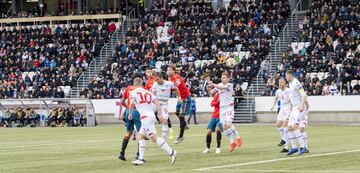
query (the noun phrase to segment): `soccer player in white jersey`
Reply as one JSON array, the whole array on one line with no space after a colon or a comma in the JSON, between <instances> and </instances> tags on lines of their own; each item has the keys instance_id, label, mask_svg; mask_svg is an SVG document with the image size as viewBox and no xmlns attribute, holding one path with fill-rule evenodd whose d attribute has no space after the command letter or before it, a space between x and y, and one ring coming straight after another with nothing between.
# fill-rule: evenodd
<instances>
[{"instance_id":1,"label":"soccer player in white jersey","mask_svg":"<svg viewBox=\"0 0 360 173\"><path fill-rule=\"evenodd\" d=\"M168 100L169 100L171 96L171 92L174 91L178 98L178 102L181 103L181 99L180 94L176 86L171 82L163 79L164 74L160 71L156 71L154 76L155 78L155 82L153 85L151 90L156 97L160 105L162 113L163 120L161 121L162 125L162 137L166 140L168 136L169 129L168 124L169 115L168 110Z\"/></svg>"},{"instance_id":2,"label":"soccer player in white jersey","mask_svg":"<svg viewBox=\"0 0 360 173\"><path fill-rule=\"evenodd\" d=\"M300 124L299 113L300 113L304 111L304 107L306 100L306 94L302 86L298 80L294 77L294 71L290 70L286 72L286 79L287 79L289 83L290 93L290 100L292 105L292 109L289 120L288 127L288 137L292 146L292 148L288 153L287 155L291 155L299 151L299 155L303 154L306 150L304 145L304 141L302 139L302 135L299 129L299 122ZM296 141L299 141L300 147L300 152L298 146Z\"/></svg>"},{"instance_id":3,"label":"soccer player in white jersey","mask_svg":"<svg viewBox=\"0 0 360 173\"><path fill-rule=\"evenodd\" d=\"M140 165L144 164L144 157L146 144L145 139L146 136L150 138L154 142L158 144L162 150L166 152L171 158L171 164L174 164L176 159L176 151L171 148L162 137L157 137L156 127L155 129L155 123L157 122L154 111L153 106L154 104L156 107L161 120L163 118L160 105L158 101L154 95L149 91L143 88L143 80L140 78L135 78L133 83L136 89L130 92L130 99L129 118L131 121L132 117L132 112L135 105L140 115L141 123L141 127L137 138L139 145L139 157L135 161L131 162L136 165Z\"/></svg>"},{"instance_id":4,"label":"soccer player in white jersey","mask_svg":"<svg viewBox=\"0 0 360 173\"><path fill-rule=\"evenodd\" d=\"M223 124L223 128L226 135L230 142L230 152L232 152L236 146L236 144L239 148L242 144L242 139L240 135L233 124L232 124L234 117L234 107L233 88L233 84L229 82L230 76L228 72L223 72L221 78L221 83L217 84L213 84L212 80L207 82L215 88L212 92L218 91L220 96L219 98L220 100L220 124L221 122ZM235 143L232 135L235 135L237 139Z\"/></svg>"},{"instance_id":5,"label":"soccer player in white jersey","mask_svg":"<svg viewBox=\"0 0 360 173\"><path fill-rule=\"evenodd\" d=\"M309 153L308 146L308 141L307 132L306 134L305 130L308 126L308 122L309 108L309 103L306 99L305 104L305 106L304 111L299 114L299 118L300 122L299 125L299 129L302 135L302 139L304 143L305 152L303 153Z\"/></svg>"},{"instance_id":6,"label":"soccer player in white jersey","mask_svg":"<svg viewBox=\"0 0 360 173\"><path fill-rule=\"evenodd\" d=\"M282 146L288 142L287 138L288 134L288 128L287 130L289 117L291 111L290 94L290 89L286 86L286 82L284 78L279 79L279 89L275 92L275 96L273 104L271 108L272 111L275 110L275 106L276 106L279 100L280 100L280 109L278 113L276 124L276 126L279 132L281 137L281 141L278 145L278 146ZM284 149L280 152L288 152L288 147L287 149L287 144Z\"/></svg>"}]
</instances>

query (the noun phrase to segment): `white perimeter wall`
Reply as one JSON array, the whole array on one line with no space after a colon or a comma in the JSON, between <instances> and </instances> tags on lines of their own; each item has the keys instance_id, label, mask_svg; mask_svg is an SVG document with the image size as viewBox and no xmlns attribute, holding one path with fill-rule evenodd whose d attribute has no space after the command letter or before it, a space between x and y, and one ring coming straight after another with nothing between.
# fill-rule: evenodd
<instances>
[{"instance_id":1,"label":"white perimeter wall","mask_svg":"<svg viewBox=\"0 0 360 173\"><path fill-rule=\"evenodd\" d=\"M360 111L360 96L309 96L308 99L310 106L310 111L317 112L355 112ZM274 97L257 97L255 98L255 102L256 112L259 113L266 112L270 112L270 109L273 103L273 101Z\"/></svg>"},{"instance_id":2,"label":"white perimeter wall","mask_svg":"<svg viewBox=\"0 0 360 173\"><path fill-rule=\"evenodd\" d=\"M100 100L91 100L94 106L95 112L97 114L114 114L116 106L116 101L120 102L120 99L104 99ZM212 98L195 98L196 102L197 112L211 112L213 109L210 104ZM176 106L177 102L177 99L170 99L169 102L169 112L174 114Z\"/></svg>"},{"instance_id":3,"label":"white perimeter wall","mask_svg":"<svg viewBox=\"0 0 360 173\"><path fill-rule=\"evenodd\" d=\"M317 112L356 112L360 111L360 96L309 96L308 100L310 104L310 111ZM116 105L116 101L121 101L114 99L104 99L100 100L91 100L94 105L96 115L97 114L114 114ZM259 113L266 112L270 112L270 108L272 105L274 97L256 97L255 100L256 108L256 112ZM212 112L213 108L210 106L211 98L196 98L197 112L201 113ZM177 101L177 99L170 99L169 104L169 112L174 114Z\"/></svg>"}]
</instances>

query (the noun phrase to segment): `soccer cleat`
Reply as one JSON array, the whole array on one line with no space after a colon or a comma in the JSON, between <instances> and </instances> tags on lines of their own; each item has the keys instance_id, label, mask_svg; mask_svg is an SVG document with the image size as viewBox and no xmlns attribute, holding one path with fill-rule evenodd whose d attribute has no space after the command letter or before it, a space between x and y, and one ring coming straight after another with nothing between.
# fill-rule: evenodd
<instances>
[{"instance_id":1,"label":"soccer cleat","mask_svg":"<svg viewBox=\"0 0 360 173\"><path fill-rule=\"evenodd\" d=\"M288 153L287 155L289 156L297 152L298 152L298 148L292 148Z\"/></svg>"},{"instance_id":2,"label":"soccer cleat","mask_svg":"<svg viewBox=\"0 0 360 173\"><path fill-rule=\"evenodd\" d=\"M306 148L300 148L299 153L299 155L301 155L305 153L306 152Z\"/></svg>"},{"instance_id":3,"label":"soccer cleat","mask_svg":"<svg viewBox=\"0 0 360 173\"><path fill-rule=\"evenodd\" d=\"M230 144L230 152L232 152L235 148L237 144L238 143L232 142L234 143Z\"/></svg>"},{"instance_id":4,"label":"soccer cleat","mask_svg":"<svg viewBox=\"0 0 360 173\"><path fill-rule=\"evenodd\" d=\"M132 164L137 165L143 165L144 163L144 161L142 160L136 159L138 160L133 161Z\"/></svg>"},{"instance_id":5,"label":"soccer cleat","mask_svg":"<svg viewBox=\"0 0 360 173\"><path fill-rule=\"evenodd\" d=\"M220 148L216 148L216 152L214 153L219 154L221 153L221 149Z\"/></svg>"},{"instance_id":6,"label":"soccer cleat","mask_svg":"<svg viewBox=\"0 0 360 173\"><path fill-rule=\"evenodd\" d=\"M309 153L309 151L306 147L306 151L303 153Z\"/></svg>"},{"instance_id":7,"label":"soccer cleat","mask_svg":"<svg viewBox=\"0 0 360 173\"><path fill-rule=\"evenodd\" d=\"M173 150L173 152L170 157L171 157L171 165L173 165L175 163L176 159L177 152Z\"/></svg>"},{"instance_id":8,"label":"soccer cleat","mask_svg":"<svg viewBox=\"0 0 360 173\"><path fill-rule=\"evenodd\" d=\"M237 138L236 142L239 149L241 147L242 143L242 138Z\"/></svg>"},{"instance_id":9,"label":"soccer cleat","mask_svg":"<svg viewBox=\"0 0 360 173\"><path fill-rule=\"evenodd\" d=\"M206 148L203 152L204 154L209 153L210 153L210 149L208 148Z\"/></svg>"},{"instance_id":10,"label":"soccer cleat","mask_svg":"<svg viewBox=\"0 0 360 173\"><path fill-rule=\"evenodd\" d=\"M125 155L121 152L120 153L120 154L118 158L121 160L126 161Z\"/></svg>"},{"instance_id":11,"label":"soccer cleat","mask_svg":"<svg viewBox=\"0 0 360 173\"><path fill-rule=\"evenodd\" d=\"M284 148L284 149L281 150L280 153L288 153L289 151L289 150Z\"/></svg>"},{"instance_id":12,"label":"soccer cleat","mask_svg":"<svg viewBox=\"0 0 360 173\"><path fill-rule=\"evenodd\" d=\"M278 146L282 146L287 143L285 142L287 141L282 140L281 141L278 145Z\"/></svg>"},{"instance_id":13,"label":"soccer cleat","mask_svg":"<svg viewBox=\"0 0 360 173\"><path fill-rule=\"evenodd\" d=\"M176 141L173 143L177 144L181 143L184 139L183 137L178 137Z\"/></svg>"},{"instance_id":14,"label":"soccer cleat","mask_svg":"<svg viewBox=\"0 0 360 173\"><path fill-rule=\"evenodd\" d=\"M170 140L174 138L174 132L172 128L169 128L169 136L168 137Z\"/></svg>"}]
</instances>

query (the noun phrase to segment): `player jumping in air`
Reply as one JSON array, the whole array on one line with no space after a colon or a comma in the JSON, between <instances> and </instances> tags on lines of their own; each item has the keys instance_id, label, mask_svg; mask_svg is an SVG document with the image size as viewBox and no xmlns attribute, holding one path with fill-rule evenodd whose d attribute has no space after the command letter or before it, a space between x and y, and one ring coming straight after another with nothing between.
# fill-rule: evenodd
<instances>
[{"instance_id":1,"label":"player jumping in air","mask_svg":"<svg viewBox=\"0 0 360 173\"><path fill-rule=\"evenodd\" d=\"M219 114L220 108L219 93L217 92L211 95L213 95L213 98L211 102L211 106L214 107L214 110L210 121L207 128L208 130L206 138L206 146L207 148L202 152L205 153L209 153L210 151L210 149L212 134L213 133L216 131L217 146L216 151L217 154L221 153L220 144L221 146L222 130L222 124L220 123ZM207 88L207 89L209 93L213 88L213 87L209 85Z\"/></svg>"},{"instance_id":2,"label":"player jumping in air","mask_svg":"<svg viewBox=\"0 0 360 173\"><path fill-rule=\"evenodd\" d=\"M152 88L154 84L156 81L154 75L154 70L153 70L149 68L147 68L145 73L147 78L147 81L145 85L145 89L146 89L152 92ZM168 119L166 125L167 123L169 135L169 139L173 139L174 135L174 130L173 132L172 125L170 119ZM157 118L159 117L156 117L158 121L161 121Z\"/></svg>"},{"instance_id":3,"label":"player jumping in air","mask_svg":"<svg viewBox=\"0 0 360 173\"><path fill-rule=\"evenodd\" d=\"M270 110L275 110L275 106L276 106L278 101L280 100L280 109L277 117L276 126L279 132L281 137L281 141L278 145L278 146L282 146L289 143L288 140L288 128L287 130L289 117L291 111L290 94L290 89L286 87L286 83L285 79L281 78L279 81L279 89L276 91L274 100L273 105ZM280 152L288 152L288 145L285 145L285 148Z\"/></svg>"},{"instance_id":4,"label":"player jumping in air","mask_svg":"<svg viewBox=\"0 0 360 173\"><path fill-rule=\"evenodd\" d=\"M169 129L168 124L169 115L168 110L168 101L171 97L171 93L173 90L176 94L179 100L181 103L181 99L180 94L178 90L172 82L164 80L163 75L164 74L160 71L156 72L154 76L156 82L153 84L152 89L153 94L154 94L159 102L161 108L162 114L164 120L160 123L162 123L162 137L166 140L168 136Z\"/></svg>"},{"instance_id":5,"label":"player jumping in air","mask_svg":"<svg viewBox=\"0 0 360 173\"><path fill-rule=\"evenodd\" d=\"M166 152L171 158L171 164L174 164L176 159L176 151L171 148L166 142L163 138L157 136L155 125L156 121L155 114L153 107L153 103L156 106L158 114L161 120L164 120L159 102L156 98L151 92L147 90L142 88L143 79L139 78L135 78L134 81L135 90L131 91L130 96L130 102L129 115L128 119L131 120L132 118L132 112L135 106L140 114L141 124L142 124L137 138L139 146L139 157L135 161L131 162L136 165L140 165L144 164L144 157L146 144L145 139L146 136L150 138L154 142L158 144L162 150Z\"/></svg>"},{"instance_id":6,"label":"player jumping in air","mask_svg":"<svg viewBox=\"0 0 360 173\"><path fill-rule=\"evenodd\" d=\"M129 117L130 94L130 92L135 89L135 86L131 85L125 89L123 93L123 97L121 102L122 104L126 109L124 113L124 117L120 117L120 119L124 119L127 133L125 135L123 139L122 145L119 157L120 160L126 161L125 152L126 149L129 141L134 132L134 126L135 126L137 131L139 131L141 126L140 116L139 112L135 109L133 109L132 113L132 117L131 121L128 117ZM136 78L141 78L143 77L139 74L137 74L133 77ZM135 157L138 157L138 153L137 156Z\"/></svg>"},{"instance_id":7,"label":"player jumping in air","mask_svg":"<svg viewBox=\"0 0 360 173\"><path fill-rule=\"evenodd\" d=\"M232 124L234 117L234 107L233 88L233 84L229 82L230 77L229 73L225 72L223 72L221 78L221 83L217 84L213 84L213 82L209 80L209 84L213 86L215 89L211 92L215 92L215 91L219 92L220 108L220 123L222 123L224 131L225 131L226 135L230 142L230 152L232 152L236 146L236 144L239 148L242 144L242 139L240 135L233 124ZM235 143L232 135L235 135L237 139Z\"/></svg>"},{"instance_id":8,"label":"player jumping in air","mask_svg":"<svg viewBox=\"0 0 360 173\"><path fill-rule=\"evenodd\" d=\"M289 133L288 134L292 148L288 153L287 155L291 155L297 152L299 151L299 154L299 155L303 154L306 150L305 145L304 147L304 142L302 139L302 134L299 129L299 122L300 124L299 113L300 113L304 111L304 107L306 100L306 94L302 86L298 80L294 77L294 71L290 70L286 72L286 77L287 81L289 81L290 94L290 98L292 106L292 110L290 116L288 126ZM300 147L300 152L298 147L297 145L297 141L299 141Z\"/></svg>"},{"instance_id":9,"label":"player jumping in air","mask_svg":"<svg viewBox=\"0 0 360 173\"><path fill-rule=\"evenodd\" d=\"M180 75L176 74L176 66L173 64L167 68L167 73L170 81L173 82L178 89L179 90L182 101L182 102L177 104L176 109L176 115L178 116L180 123L180 131L179 136L175 142L176 145L184 140L184 132L187 125L185 120L185 116L190 114L191 99L190 95L190 91L185 84L184 80Z\"/></svg>"}]
</instances>

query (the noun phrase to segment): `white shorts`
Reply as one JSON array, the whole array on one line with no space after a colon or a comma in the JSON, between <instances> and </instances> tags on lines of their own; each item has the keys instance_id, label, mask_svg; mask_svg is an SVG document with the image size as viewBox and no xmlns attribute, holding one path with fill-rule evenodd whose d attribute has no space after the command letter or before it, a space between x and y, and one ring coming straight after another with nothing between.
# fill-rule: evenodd
<instances>
[{"instance_id":1,"label":"white shorts","mask_svg":"<svg viewBox=\"0 0 360 173\"><path fill-rule=\"evenodd\" d=\"M155 124L157 121L155 117L155 115L151 116L141 116L143 115L140 116L141 122L141 127L139 131L139 134L143 134L142 135L150 137L151 136L157 133L156 131Z\"/></svg>"},{"instance_id":2,"label":"white shorts","mask_svg":"<svg viewBox=\"0 0 360 173\"><path fill-rule=\"evenodd\" d=\"M308 127L308 116L309 112L308 111L304 111L299 113L299 118L300 122L299 123L299 127L305 128Z\"/></svg>"},{"instance_id":3,"label":"white shorts","mask_svg":"<svg viewBox=\"0 0 360 173\"><path fill-rule=\"evenodd\" d=\"M291 126L295 124L299 124L300 123L299 116L299 112L298 108L293 108L293 109L290 114L288 125L289 126Z\"/></svg>"},{"instance_id":4,"label":"white shorts","mask_svg":"<svg viewBox=\"0 0 360 173\"><path fill-rule=\"evenodd\" d=\"M234 117L234 107L232 106L223 106L225 107L220 107L220 123L224 124L226 122L231 122L232 124Z\"/></svg>"},{"instance_id":5,"label":"white shorts","mask_svg":"<svg viewBox=\"0 0 360 173\"><path fill-rule=\"evenodd\" d=\"M277 121L284 121L289 120L290 112L291 114L290 109L280 109L280 110L277 117Z\"/></svg>"},{"instance_id":6,"label":"white shorts","mask_svg":"<svg viewBox=\"0 0 360 173\"><path fill-rule=\"evenodd\" d=\"M161 109L163 118L166 120L169 118L168 107L167 103L166 105L161 105Z\"/></svg>"}]
</instances>

